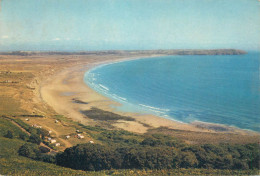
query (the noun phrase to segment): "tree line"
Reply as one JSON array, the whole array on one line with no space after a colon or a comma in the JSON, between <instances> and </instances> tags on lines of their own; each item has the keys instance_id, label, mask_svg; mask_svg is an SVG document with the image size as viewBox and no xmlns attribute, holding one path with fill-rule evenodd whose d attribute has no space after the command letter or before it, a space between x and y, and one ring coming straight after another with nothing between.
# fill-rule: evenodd
<instances>
[{"instance_id":1,"label":"tree line","mask_svg":"<svg viewBox=\"0 0 260 176\"><path fill-rule=\"evenodd\" d=\"M143 144L130 147L122 147L116 148L98 144L81 144L67 149L63 152L57 154L56 159L56 164L62 166L82 170L95 171L107 169L165 169L188 168L226 169L239 169L243 170L252 169L259 169L259 164L260 156L258 144L234 145L227 144L219 145L206 144L204 145L191 145L180 148L172 147L165 145L153 145L142 143Z\"/></svg>"}]
</instances>

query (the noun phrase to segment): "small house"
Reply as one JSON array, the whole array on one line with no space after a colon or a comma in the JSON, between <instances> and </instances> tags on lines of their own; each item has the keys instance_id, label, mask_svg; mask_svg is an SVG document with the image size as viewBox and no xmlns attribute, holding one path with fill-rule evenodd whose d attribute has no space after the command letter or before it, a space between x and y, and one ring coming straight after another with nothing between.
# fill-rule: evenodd
<instances>
[{"instance_id":1,"label":"small house","mask_svg":"<svg viewBox=\"0 0 260 176\"><path fill-rule=\"evenodd\" d=\"M56 143L55 146L60 146L60 143Z\"/></svg>"},{"instance_id":2,"label":"small house","mask_svg":"<svg viewBox=\"0 0 260 176\"><path fill-rule=\"evenodd\" d=\"M94 141L89 141L89 143L94 144Z\"/></svg>"},{"instance_id":3,"label":"small house","mask_svg":"<svg viewBox=\"0 0 260 176\"><path fill-rule=\"evenodd\" d=\"M50 141L53 139L49 137L47 140Z\"/></svg>"},{"instance_id":4,"label":"small house","mask_svg":"<svg viewBox=\"0 0 260 176\"><path fill-rule=\"evenodd\" d=\"M51 143L56 143L56 140L55 139L51 139L50 142Z\"/></svg>"},{"instance_id":5,"label":"small house","mask_svg":"<svg viewBox=\"0 0 260 176\"><path fill-rule=\"evenodd\" d=\"M37 126L39 125L35 124L31 126L37 128L42 128L42 126Z\"/></svg>"},{"instance_id":6,"label":"small house","mask_svg":"<svg viewBox=\"0 0 260 176\"><path fill-rule=\"evenodd\" d=\"M68 135L67 134L66 139L69 139L71 137Z\"/></svg>"},{"instance_id":7,"label":"small house","mask_svg":"<svg viewBox=\"0 0 260 176\"><path fill-rule=\"evenodd\" d=\"M77 137L80 139L83 139L84 137L85 136L81 135Z\"/></svg>"},{"instance_id":8,"label":"small house","mask_svg":"<svg viewBox=\"0 0 260 176\"><path fill-rule=\"evenodd\" d=\"M58 123L60 121L56 120L55 119L55 123Z\"/></svg>"},{"instance_id":9,"label":"small house","mask_svg":"<svg viewBox=\"0 0 260 176\"><path fill-rule=\"evenodd\" d=\"M79 134L77 134L77 136L79 139L83 139L85 137L83 135Z\"/></svg>"}]
</instances>

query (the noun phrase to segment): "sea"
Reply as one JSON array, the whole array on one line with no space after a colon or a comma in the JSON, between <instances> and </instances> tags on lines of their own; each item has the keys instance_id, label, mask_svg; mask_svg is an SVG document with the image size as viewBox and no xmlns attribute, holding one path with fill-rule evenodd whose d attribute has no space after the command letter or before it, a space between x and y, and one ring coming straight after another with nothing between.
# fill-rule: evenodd
<instances>
[{"instance_id":1,"label":"sea","mask_svg":"<svg viewBox=\"0 0 260 176\"><path fill-rule=\"evenodd\" d=\"M151 114L185 123L190 123L196 121L221 124L259 132L260 128L260 52L248 52L248 54L242 55L179 55L144 58L101 65L94 68L86 72L84 78L85 83L97 92L115 101L119 102L122 106L112 107L119 111L130 112L136 112L140 114Z\"/></svg>"}]
</instances>

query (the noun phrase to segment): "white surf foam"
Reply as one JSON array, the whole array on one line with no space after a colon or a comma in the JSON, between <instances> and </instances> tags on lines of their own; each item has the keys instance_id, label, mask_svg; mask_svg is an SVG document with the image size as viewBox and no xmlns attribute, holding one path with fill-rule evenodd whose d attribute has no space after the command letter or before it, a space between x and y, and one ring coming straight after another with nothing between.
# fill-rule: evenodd
<instances>
[{"instance_id":1,"label":"white surf foam","mask_svg":"<svg viewBox=\"0 0 260 176\"><path fill-rule=\"evenodd\" d=\"M166 109L158 108L154 107L142 104L139 104L139 105L153 110L163 111L167 112L171 110L168 109Z\"/></svg>"},{"instance_id":2,"label":"white surf foam","mask_svg":"<svg viewBox=\"0 0 260 176\"><path fill-rule=\"evenodd\" d=\"M101 84L99 84L99 86L107 91L109 91L109 88L108 88Z\"/></svg>"}]
</instances>

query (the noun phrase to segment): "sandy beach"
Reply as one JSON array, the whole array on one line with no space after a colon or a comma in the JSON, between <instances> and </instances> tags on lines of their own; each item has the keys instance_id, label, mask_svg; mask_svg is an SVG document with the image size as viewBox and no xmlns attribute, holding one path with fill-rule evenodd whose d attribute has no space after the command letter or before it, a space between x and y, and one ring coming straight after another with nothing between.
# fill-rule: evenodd
<instances>
[{"instance_id":1,"label":"sandy beach","mask_svg":"<svg viewBox=\"0 0 260 176\"><path fill-rule=\"evenodd\" d=\"M31 126L36 125L52 132L52 137L56 138L62 145L58 150L63 150L68 147L94 140L88 131L81 126L82 124L89 128L95 127L103 129L114 130L124 129L128 131L147 135L158 134L170 135L189 143L194 144L227 142L232 143L247 143L259 141L259 133L222 125L199 122L195 122L188 124L155 116L155 115L121 112L113 108L121 105L117 102L113 101L99 94L86 85L83 79L84 75L88 70L101 64L105 64L133 59L143 58L164 55L138 52L126 53L99 53L93 53L80 55L63 53L59 54L43 53L37 53L30 55L21 56L11 55L0 55L0 83L1 89L0 96L1 102L0 111L2 116L7 116L11 118L20 119ZM85 139L77 140L77 138L73 138L66 140L65 135L74 135L77 129L85 130ZM93 108L98 108L102 119L91 117L85 112L93 110ZM120 118L112 120L103 114L106 113ZM60 123L55 123L57 119Z\"/></svg>"},{"instance_id":2,"label":"sandy beach","mask_svg":"<svg viewBox=\"0 0 260 176\"><path fill-rule=\"evenodd\" d=\"M200 123L198 122L191 124L182 123L148 114L147 115L143 115L136 113L129 113L117 111L111 107L112 104L120 107L120 104L109 99L99 94L86 85L83 80L85 72L90 69L101 64L110 63L127 60L141 58L136 56L134 57L118 57L120 58L109 57L104 60L96 59L91 59L86 62L84 59L74 66L65 68L55 74L50 76L40 84L40 95L43 101L52 107L56 112L74 120L82 123L86 125L96 125L97 122L84 116L80 111L88 110L92 107L96 107L103 110L113 112L120 115L129 116L135 118L135 121L129 121L119 120L112 124L115 127L138 133L145 133L149 129L161 127L166 127L170 129L201 132L210 132L214 133L220 131L214 130L220 126L225 128L225 133L236 133L243 134L252 133L247 131L238 129L236 128L213 124ZM79 100L86 103L82 104L76 103L72 100ZM144 57L152 57L150 56L141 56Z\"/></svg>"}]
</instances>

